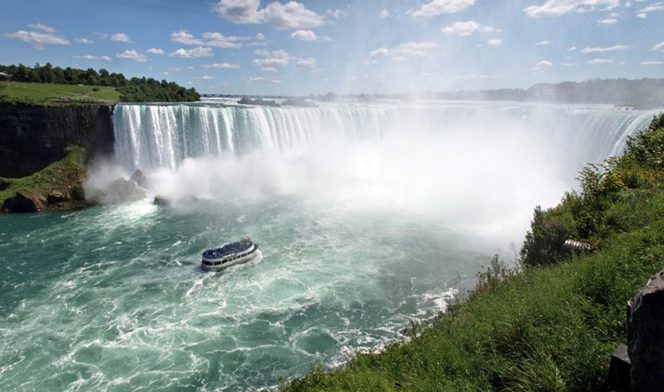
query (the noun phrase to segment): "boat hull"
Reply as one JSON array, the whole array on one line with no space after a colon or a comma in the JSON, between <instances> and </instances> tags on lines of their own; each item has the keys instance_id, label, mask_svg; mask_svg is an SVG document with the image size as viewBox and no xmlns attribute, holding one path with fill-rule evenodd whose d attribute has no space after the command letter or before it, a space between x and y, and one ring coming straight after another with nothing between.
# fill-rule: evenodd
<instances>
[{"instance_id":1,"label":"boat hull","mask_svg":"<svg viewBox=\"0 0 664 392\"><path fill-rule=\"evenodd\" d=\"M252 244L250 248L240 253L217 258L203 257L201 264L202 269L206 271L221 271L234 265L245 263L255 258L258 253L258 247L256 244Z\"/></svg>"}]
</instances>

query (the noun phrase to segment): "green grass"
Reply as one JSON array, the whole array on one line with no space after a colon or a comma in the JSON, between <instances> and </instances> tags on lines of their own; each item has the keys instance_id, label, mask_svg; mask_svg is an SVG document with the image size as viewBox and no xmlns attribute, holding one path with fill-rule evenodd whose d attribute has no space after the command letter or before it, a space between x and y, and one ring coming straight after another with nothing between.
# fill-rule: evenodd
<instances>
[{"instance_id":1,"label":"green grass","mask_svg":"<svg viewBox=\"0 0 664 392\"><path fill-rule=\"evenodd\" d=\"M286 391L596 391L606 378L611 354L620 343L627 343L626 303L646 281L664 267L664 174L664 115L654 118L650 127L628 141L628 151L623 157L610 159L603 165L590 167L581 172L582 193L566 194L560 205L548 210L537 209L516 269L509 269L497 255L487 271L479 274L477 286L448 310L423 323L414 323L407 330L409 341L394 341L380 354L356 354L344 367L332 370L314 366L304 378L283 381L279 389ZM559 252L561 241L568 235L594 244L599 249L593 253L564 258Z\"/></svg>"},{"instance_id":2,"label":"green grass","mask_svg":"<svg viewBox=\"0 0 664 392\"><path fill-rule=\"evenodd\" d=\"M14 101L62 101L63 99L72 100L118 100L120 95L113 87L91 86L66 85L50 84L8 82L0 82L0 97L4 96L5 100Z\"/></svg>"},{"instance_id":3,"label":"green grass","mask_svg":"<svg viewBox=\"0 0 664 392\"><path fill-rule=\"evenodd\" d=\"M66 148L67 154L65 158L29 176L18 178L4 178L0 177L0 207L8 199L15 196L18 193L27 193L40 194L46 197L53 191L57 190L72 200L69 202L58 207L63 209L74 208L78 208L87 205L84 200L84 192L82 186L82 182L85 177L86 173L84 166L85 150L77 146L70 146Z\"/></svg>"}]
</instances>

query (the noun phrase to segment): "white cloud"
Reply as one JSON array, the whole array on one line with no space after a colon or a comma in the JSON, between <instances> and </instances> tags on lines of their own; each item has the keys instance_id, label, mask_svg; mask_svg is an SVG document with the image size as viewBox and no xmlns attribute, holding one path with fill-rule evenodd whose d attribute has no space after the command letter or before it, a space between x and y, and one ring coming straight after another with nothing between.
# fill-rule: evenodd
<instances>
[{"instance_id":1,"label":"white cloud","mask_svg":"<svg viewBox=\"0 0 664 392\"><path fill-rule=\"evenodd\" d=\"M299 58L295 65L298 67L312 68L316 66L317 59L313 58Z\"/></svg>"},{"instance_id":2,"label":"white cloud","mask_svg":"<svg viewBox=\"0 0 664 392\"><path fill-rule=\"evenodd\" d=\"M200 78L203 80L212 80L216 78L213 76L205 75Z\"/></svg>"},{"instance_id":3,"label":"white cloud","mask_svg":"<svg viewBox=\"0 0 664 392\"><path fill-rule=\"evenodd\" d=\"M122 33L117 33L115 34L108 35L104 35L104 38L112 41L119 42L132 43L132 41L130 37L126 34Z\"/></svg>"},{"instance_id":4,"label":"white cloud","mask_svg":"<svg viewBox=\"0 0 664 392\"><path fill-rule=\"evenodd\" d=\"M458 22L450 26L446 27L441 30L443 33L450 34L454 34L460 36L468 36L472 34L477 31L482 32L494 32L493 28L489 26L480 26L477 22L473 21L468 21L466 22Z\"/></svg>"},{"instance_id":5,"label":"white cloud","mask_svg":"<svg viewBox=\"0 0 664 392\"><path fill-rule=\"evenodd\" d=\"M245 79L249 82L260 81L266 81L270 79L263 77L248 77Z\"/></svg>"},{"instance_id":6,"label":"white cloud","mask_svg":"<svg viewBox=\"0 0 664 392\"><path fill-rule=\"evenodd\" d=\"M170 34L171 41L187 45L210 46L220 48L239 48L243 45L237 41L248 39L247 38L232 36L225 36L221 33L215 32L207 32L202 35L202 39L197 38L186 30L180 30Z\"/></svg>"},{"instance_id":7,"label":"white cloud","mask_svg":"<svg viewBox=\"0 0 664 392\"><path fill-rule=\"evenodd\" d=\"M70 41L66 40L64 37L58 36L48 33L41 33L33 31L28 31L20 30L15 33L8 33L4 34L5 37L13 39L17 39L26 42L31 43L34 48L41 50L45 49L45 45L69 45Z\"/></svg>"},{"instance_id":8,"label":"white cloud","mask_svg":"<svg viewBox=\"0 0 664 392\"><path fill-rule=\"evenodd\" d=\"M656 51L660 51L664 52L664 42L661 42L657 44L650 50Z\"/></svg>"},{"instance_id":9,"label":"white cloud","mask_svg":"<svg viewBox=\"0 0 664 392\"><path fill-rule=\"evenodd\" d=\"M389 56L391 51L386 48L380 48L370 52L370 56Z\"/></svg>"},{"instance_id":10,"label":"white cloud","mask_svg":"<svg viewBox=\"0 0 664 392\"><path fill-rule=\"evenodd\" d=\"M543 67L550 67L554 64L547 60L541 60L536 64L535 69L539 69Z\"/></svg>"},{"instance_id":11,"label":"white cloud","mask_svg":"<svg viewBox=\"0 0 664 392\"><path fill-rule=\"evenodd\" d=\"M290 38L306 41L314 41L318 40L318 37L313 31L309 30L298 30L290 34Z\"/></svg>"},{"instance_id":12,"label":"white cloud","mask_svg":"<svg viewBox=\"0 0 664 392\"><path fill-rule=\"evenodd\" d=\"M238 48L242 47L242 44L236 41L244 39L239 37L233 36L225 36L221 33L215 32L205 32L203 36L206 45L219 48Z\"/></svg>"},{"instance_id":13,"label":"white cloud","mask_svg":"<svg viewBox=\"0 0 664 392\"><path fill-rule=\"evenodd\" d=\"M420 9L414 12L412 16L419 17L429 17L434 16L445 13L454 13L462 10L470 6L474 5L475 0L434 0L427 4L423 4Z\"/></svg>"},{"instance_id":14,"label":"white cloud","mask_svg":"<svg viewBox=\"0 0 664 392\"><path fill-rule=\"evenodd\" d=\"M187 45L203 45L203 41L194 37L193 35L186 30L181 30L176 32L171 33L170 37L172 42L180 43Z\"/></svg>"},{"instance_id":15,"label":"white cloud","mask_svg":"<svg viewBox=\"0 0 664 392\"><path fill-rule=\"evenodd\" d=\"M618 23L618 20L614 18L608 18L610 19L605 19L601 20L598 22L599 24L612 25Z\"/></svg>"},{"instance_id":16,"label":"white cloud","mask_svg":"<svg viewBox=\"0 0 664 392\"><path fill-rule=\"evenodd\" d=\"M581 12L599 10L608 10L613 9L619 6L620 2L619 0L547 0L545 4L541 6L530 6L522 10L530 17L536 18L538 17L559 16L569 12Z\"/></svg>"},{"instance_id":17,"label":"white cloud","mask_svg":"<svg viewBox=\"0 0 664 392\"><path fill-rule=\"evenodd\" d=\"M498 46L502 45L502 40L498 39L492 39L488 41L488 45L491 46Z\"/></svg>"},{"instance_id":18,"label":"white cloud","mask_svg":"<svg viewBox=\"0 0 664 392\"><path fill-rule=\"evenodd\" d=\"M430 42L416 42L412 41L400 45L391 50L383 47L372 51L368 54L372 57L380 57L391 58L391 62L406 62L408 57L426 57L429 49L434 49L438 47L437 44ZM367 64L376 64L378 61L371 61Z\"/></svg>"},{"instance_id":19,"label":"white cloud","mask_svg":"<svg viewBox=\"0 0 664 392\"><path fill-rule=\"evenodd\" d=\"M266 38L262 33L257 33L254 38L257 40L262 40Z\"/></svg>"},{"instance_id":20,"label":"white cloud","mask_svg":"<svg viewBox=\"0 0 664 392\"><path fill-rule=\"evenodd\" d=\"M122 59L127 59L132 60L138 62L147 62L148 58L146 56L139 53L135 50L127 50L122 53L118 53L117 52L116 57Z\"/></svg>"},{"instance_id":21,"label":"white cloud","mask_svg":"<svg viewBox=\"0 0 664 392\"><path fill-rule=\"evenodd\" d=\"M640 65L660 65L664 64L664 62L660 61L643 61L645 62L641 62Z\"/></svg>"},{"instance_id":22,"label":"white cloud","mask_svg":"<svg viewBox=\"0 0 664 392\"><path fill-rule=\"evenodd\" d=\"M215 63L213 64L206 64L202 65L202 68L209 69L237 69L241 67L237 64L223 63Z\"/></svg>"},{"instance_id":23,"label":"white cloud","mask_svg":"<svg viewBox=\"0 0 664 392\"><path fill-rule=\"evenodd\" d=\"M386 18L390 17L390 12L385 9L384 9L379 13L379 17L382 18Z\"/></svg>"},{"instance_id":24,"label":"white cloud","mask_svg":"<svg viewBox=\"0 0 664 392\"><path fill-rule=\"evenodd\" d=\"M573 46L567 49L569 51L575 51L577 49L576 46Z\"/></svg>"},{"instance_id":25,"label":"white cloud","mask_svg":"<svg viewBox=\"0 0 664 392\"><path fill-rule=\"evenodd\" d=\"M550 44L550 41L546 40L547 41L542 41L535 44L537 46L542 46Z\"/></svg>"},{"instance_id":26,"label":"white cloud","mask_svg":"<svg viewBox=\"0 0 664 392\"><path fill-rule=\"evenodd\" d=\"M614 62L616 60L610 59L599 58L597 59L590 60L586 63L590 65L605 64Z\"/></svg>"},{"instance_id":27,"label":"white cloud","mask_svg":"<svg viewBox=\"0 0 664 392\"><path fill-rule=\"evenodd\" d=\"M664 3L663 5L660 1L659 3L655 3L640 10L639 13L647 13L655 11L660 11L664 10Z\"/></svg>"},{"instance_id":28,"label":"white cloud","mask_svg":"<svg viewBox=\"0 0 664 392\"><path fill-rule=\"evenodd\" d=\"M86 38L79 38L74 40L77 42L83 44L91 44L95 43L93 41Z\"/></svg>"},{"instance_id":29,"label":"white cloud","mask_svg":"<svg viewBox=\"0 0 664 392\"><path fill-rule=\"evenodd\" d=\"M48 33L54 33L58 31L55 28L39 23L35 24L28 24L28 28L29 27L33 29L41 30Z\"/></svg>"},{"instance_id":30,"label":"white cloud","mask_svg":"<svg viewBox=\"0 0 664 392\"><path fill-rule=\"evenodd\" d=\"M148 53L155 54L163 55L165 52L164 50L156 48L151 48L147 50Z\"/></svg>"},{"instance_id":31,"label":"white cloud","mask_svg":"<svg viewBox=\"0 0 664 392\"><path fill-rule=\"evenodd\" d=\"M302 4L295 1L290 1L285 4L275 1L269 4L264 8L259 10L260 0L221 0L216 4L214 4L211 8L233 23L244 24L253 24L266 23L277 29L299 29L317 27L325 24L325 18L308 9Z\"/></svg>"},{"instance_id":32,"label":"white cloud","mask_svg":"<svg viewBox=\"0 0 664 392\"><path fill-rule=\"evenodd\" d=\"M186 58L192 58L209 57L214 55L212 48L206 47L198 47L190 50L179 49L171 53L167 56L173 57Z\"/></svg>"},{"instance_id":33,"label":"white cloud","mask_svg":"<svg viewBox=\"0 0 664 392\"><path fill-rule=\"evenodd\" d=\"M91 60L97 61L101 61L112 62L113 60L111 57L107 56L98 56L88 55L80 56L78 55L73 57L76 59Z\"/></svg>"},{"instance_id":34,"label":"white cloud","mask_svg":"<svg viewBox=\"0 0 664 392\"><path fill-rule=\"evenodd\" d=\"M262 59L256 59L252 60L252 64L261 68L262 71L267 72L278 72L277 67L284 67L288 65L290 60L295 58L291 56L284 50L279 50L270 52L263 50L256 50L254 53L258 55L262 55L266 57Z\"/></svg>"},{"instance_id":35,"label":"white cloud","mask_svg":"<svg viewBox=\"0 0 664 392\"><path fill-rule=\"evenodd\" d=\"M615 46L603 48L598 47L592 48L585 48L580 52L585 54L589 53L604 52L615 51L624 50L629 48L632 46L620 45L615 45Z\"/></svg>"}]
</instances>

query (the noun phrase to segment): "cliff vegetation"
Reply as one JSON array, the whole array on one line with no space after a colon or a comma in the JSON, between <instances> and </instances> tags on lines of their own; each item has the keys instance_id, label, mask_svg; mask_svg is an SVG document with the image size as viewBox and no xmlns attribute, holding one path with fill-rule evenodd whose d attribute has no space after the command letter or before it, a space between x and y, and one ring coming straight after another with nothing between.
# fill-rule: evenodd
<instances>
[{"instance_id":1,"label":"cliff vegetation","mask_svg":"<svg viewBox=\"0 0 664 392\"><path fill-rule=\"evenodd\" d=\"M70 146L65 149L66 154L65 158L29 176L18 178L6 178L0 177L0 212L34 212L46 210L83 208L92 204L85 201L85 196L82 184L87 172L84 166L85 150L77 146Z\"/></svg>"},{"instance_id":2,"label":"cliff vegetation","mask_svg":"<svg viewBox=\"0 0 664 392\"><path fill-rule=\"evenodd\" d=\"M647 279L662 269L664 258L664 114L654 118L649 127L630 138L623 156L610 158L601 164L588 166L579 173L581 191L566 193L558 206L545 210L537 207L523 249L507 262L497 254L487 269L478 274L478 285L443 312L422 323L414 322L404 332L408 339L394 341L380 353L357 353L342 368L331 370L316 366L302 379L282 380L281 391L334 391L343 390L366 391L476 391L480 390L535 391L597 391L607 377L610 355L620 343L627 343L626 303ZM565 254L560 251L564 241L571 238L590 244L585 249Z\"/></svg>"}]
</instances>

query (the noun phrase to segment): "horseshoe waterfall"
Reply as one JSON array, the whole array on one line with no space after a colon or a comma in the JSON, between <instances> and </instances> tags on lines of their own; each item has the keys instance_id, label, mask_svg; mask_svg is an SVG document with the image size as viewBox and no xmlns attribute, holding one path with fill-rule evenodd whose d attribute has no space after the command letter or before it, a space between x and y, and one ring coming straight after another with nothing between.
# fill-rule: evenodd
<instances>
[{"instance_id":1,"label":"horseshoe waterfall","mask_svg":"<svg viewBox=\"0 0 664 392\"><path fill-rule=\"evenodd\" d=\"M99 206L79 211L0 215L0 390L252 390L275 387L279 378L302 376L316 363L328 368L341 365L357 350L375 350L393 339L411 322L444 310L448 300L472 287L476 273L498 252L505 260L513 260L527 231L534 206L553 207L565 192L576 186L575 176L584 166L621 153L628 136L647 126L655 112L617 109L609 106L479 102L334 102L312 107L241 106L224 99L210 99L194 104L120 104L114 109L115 160L90 167L88 185L102 184L140 169L148 180L147 198L136 202ZM200 270L200 252L247 236L260 245L261 256L216 274ZM155 194L173 201L169 207L152 205Z\"/></svg>"}]
</instances>

